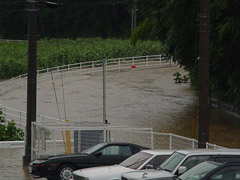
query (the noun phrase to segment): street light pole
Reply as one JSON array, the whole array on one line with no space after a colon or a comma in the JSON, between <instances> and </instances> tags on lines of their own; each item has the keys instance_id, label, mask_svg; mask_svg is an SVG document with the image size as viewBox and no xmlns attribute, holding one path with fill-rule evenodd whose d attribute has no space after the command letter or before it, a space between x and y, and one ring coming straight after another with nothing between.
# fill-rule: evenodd
<instances>
[{"instance_id":1,"label":"street light pole","mask_svg":"<svg viewBox=\"0 0 240 180\"><path fill-rule=\"evenodd\" d=\"M210 0L200 0L200 29L199 50L200 55L199 64L199 112L198 133L198 147L201 148L205 148L206 146L206 142L209 142L209 115L210 111L209 86L209 56L210 52L209 47L210 36L209 38L210 26Z\"/></svg>"}]
</instances>

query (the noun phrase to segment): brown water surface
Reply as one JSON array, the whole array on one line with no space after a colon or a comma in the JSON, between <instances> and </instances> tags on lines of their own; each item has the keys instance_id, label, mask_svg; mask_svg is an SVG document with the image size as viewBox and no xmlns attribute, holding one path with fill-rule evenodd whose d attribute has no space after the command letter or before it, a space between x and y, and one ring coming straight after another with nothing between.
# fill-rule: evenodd
<instances>
[{"instance_id":1,"label":"brown water surface","mask_svg":"<svg viewBox=\"0 0 240 180\"><path fill-rule=\"evenodd\" d=\"M123 72L107 72L107 118L112 125L119 125L139 127L153 127L155 132L161 132L172 133L192 138L192 118L197 115L197 99L189 84L178 84L174 83L172 74L178 71L184 74L184 70L177 67L171 68L161 68L141 70L135 70ZM87 121L102 122L102 80L101 73L83 75L76 73L64 74L64 86L67 117L71 121ZM236 118L221 111L216 109L211 109L210 134L210 142L218 145L235 148L240 148L240 118ZM0 149L0 180L30 180L29 174L22 169L22 157L24 153L23 147L19 149ZM38 82L38 94L37 113L58 118L58 113L51 80ZM6 94L0 98L0 103L6 106L21 110L26 111L26 87L22 87ZM61 116L64 117L61 80L56 78L55 83L58 96L59 105L61 109Z\"/></svg>"}]
</instances>

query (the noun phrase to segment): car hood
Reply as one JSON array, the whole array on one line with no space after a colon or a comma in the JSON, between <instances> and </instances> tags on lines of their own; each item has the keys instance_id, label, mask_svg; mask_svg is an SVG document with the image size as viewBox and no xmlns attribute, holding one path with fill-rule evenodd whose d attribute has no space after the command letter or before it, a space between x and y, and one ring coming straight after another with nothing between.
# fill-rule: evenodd
<instances>
[{"instance_id":1,"label":"car hood","mask_svg":"<svg viewBox=\"0 0 240 180\"><path fill-rule=\"evenodd\" d=\"M116 179L120 179L122 173L129 172L129 171L133 171L135 170L122 166L118 165L114 165L112 166L106 166L100 167L88 168L75 171L74 170L74 175L84 177L90 178L88 179L92 180L103 180Z\"/></svg>"},{"instance_id":2,"label":"car hood","mask_svg":"<svg viewBox=\"0 0 240 180\"><path fill-rule=\"evenodd\" d=\"M52 160L60 159L64 159L62 158L67 159L67 158L69 159L79 157L85 157L90 155L87 154L74 154L70 155L63 155L51 156L43 158L40 158L35 160L30 163L31 164L36 164Z\"/></svg>"},{"instance_id":3,"label":"car hood","mask_svg":"<svg viewBox=\"0 0 240 180\"><path fill-rule=\"evenodd\" d=\"M164 178L169 178L174 176L173 174L167 171L161 170L141 170L143 171L128 172L123 174L122 176L128 179L132 179L132 180L136 179L140 180L141 179L148 180L152 180Z\"/></svg>"}]
</instances>

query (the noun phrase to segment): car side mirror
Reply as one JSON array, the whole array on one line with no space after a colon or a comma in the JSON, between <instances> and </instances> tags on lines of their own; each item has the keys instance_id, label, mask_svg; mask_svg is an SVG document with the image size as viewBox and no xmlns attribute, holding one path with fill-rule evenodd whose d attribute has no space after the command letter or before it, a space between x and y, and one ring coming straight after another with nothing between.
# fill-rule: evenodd
<instances>
[{"instance_id":1,"label":"car side mirror","mask_svg":"<svg viewBox=\"0 0 240 180\"><path fill-rule=\"evenodd\" d=\"M153 169L153 165L147 165L146 164L145 169Z\"/></svg>"},{"instance_id":2,"label":"car side mirror","mask_svg":"<svg viewBox=\"0 0 240 180\"><path fill-rule=\"evenodd\" d=\"M102 156L102 152L97 152L97 153L93 155L98 158L101 156Z\"/></svg>"},{"instance_id":3,"label":"car side mirror","mask_svg":"<svg viewBox=\"0 0 240 180\"><path fill-rule=\"evenodd\" d=\"M178 175L182 174L187 171L187 170L186 166L180 166L178 170Z\"/></svg>"}]
</instances>

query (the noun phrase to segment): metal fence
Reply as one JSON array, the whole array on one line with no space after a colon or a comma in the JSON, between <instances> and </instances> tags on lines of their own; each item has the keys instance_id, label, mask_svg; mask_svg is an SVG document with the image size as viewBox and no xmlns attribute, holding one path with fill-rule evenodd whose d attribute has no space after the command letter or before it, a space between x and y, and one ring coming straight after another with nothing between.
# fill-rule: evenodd
<instances>
[{"instance_id":1,"label":"metal fence","mask_svg":"<svg viewBox=\"0 0 240 180\"><path fill-rule=\"evenodd\" d=\"M50 155L68 154L78 153L87 148L99 143L104 142L123 142L134 143L153 149L169 149L173 150L182 149L192 149L197 148L197 140L177 135L170 133L161 133L153 132L152 128L138 128L134 127L112 126L107 125L99 123L65 123L61 122L49 123L39 123L36 122L32 124L32 159L34 159ZM207 143L207 148L225 148L220 146L219 146Z\"/></svg>"},{"instance_id":2,"label":"metal fence","mask_svg":"<svg viewBox=\"0 0 240 180\"><path fill-rule=\"evenodd\" d=\"M122 58L106 59L106 71L118 70L119 71L127 69L143 68L152 67L166 67L175 66L177 65L172 62L172 58L166 55L148 55L148 56L126 57ZM78 71L81 74L93 73L102 71L102 60L99 60L95 61L84 62L72 64L43 69L37 71L38 77L37 75L38 81L45 80L46 78L50 79L51 78L50 73L58 73L58 74L60 78L60 72L67 73L74 72ZM26 86L27 82L26 81L27 74L24 74L17 76L5 81L1 81L0 84L0 95L4 95L3 94L20 87L22 86Z\"/></svg>"},{"instance_id":3,"label":"metal fence","mask_svg":"<svg viewBox=\"0 0 240 180\"><path fill-rule=\"evenodd\" d=\"M34 159L50 155L67 154L71 154L78 153L96 144L104 142L125 142L136 143L145 147L154 148L151 140L153 132L151 128L138 128L118 126L111 126L99 123L89 123L84 122L78 123L64 123L60 122L50 123L32 123L32 159Z\"/></svg>"}]
</instances>

